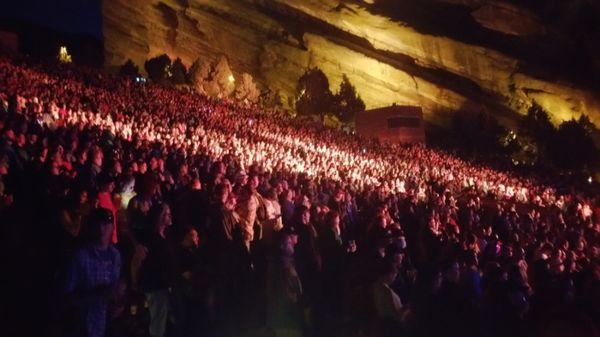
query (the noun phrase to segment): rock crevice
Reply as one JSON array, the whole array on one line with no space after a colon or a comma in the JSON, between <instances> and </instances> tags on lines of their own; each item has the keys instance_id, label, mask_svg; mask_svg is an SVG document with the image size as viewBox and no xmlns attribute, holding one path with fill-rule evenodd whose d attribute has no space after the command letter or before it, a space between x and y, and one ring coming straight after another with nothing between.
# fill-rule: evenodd
<instances>
[{"instance_id":1,"label":"rock crevice","mask_svg":"<svg viewBox=\"0 0 600 337\"><path fill-rule=\"evenodd\" d=\"M329 76L332 90L337 90L343 74L347 74L370 109L396 103L422 106L427 120L436 123L446 123L451 111L464 109L497 113L499 117L508 119L527 110L534 100L550 112L555 122L586 114L600 126L600 102L594 89L580 83L550 80L556 74L542 64L528 71L531 60L518 57L529 39L549 33L532 11L520 9L507 1L466 4L462 1L444 5L463 8L465 12L455 11L449 17L468 15L469 27L477 24L483 36L509 36L502 44L518 41L519 53L514 54L493 48L497 43L474 44L475 38L458 39L456 34L433 35L391 13L384 15L385 1L261 0L104 0L103 5L103 30L105 41L105 58L107 67L114 69L129 59L141 66L146 59L163 53L180 58L189 65L197 58L214 60L223 55L227 55L234 73L249 72L263 86L279 91L286 103L294 96L297 80L308 67L320 67ZM416 7L415 12L429 19L427 8ZM507 22L520 16L526 16L517 26ZM538 43L532 43L532 50L537 50ZM435 0L426 0L430 4L439 2Z\"/></svg>"}]
</instances>

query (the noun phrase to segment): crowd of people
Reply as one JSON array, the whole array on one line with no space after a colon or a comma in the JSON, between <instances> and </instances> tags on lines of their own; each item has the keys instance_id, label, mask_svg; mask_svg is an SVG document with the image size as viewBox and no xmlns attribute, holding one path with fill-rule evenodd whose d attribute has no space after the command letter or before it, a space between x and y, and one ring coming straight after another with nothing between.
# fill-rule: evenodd
<instances>
[{"instance_id":1,"label":"crowd of people","mask_svg":"<svg viewBox=\"0 0 600 337\"><path fill-rule=\"evenodd\" d=\"M592 190L561 191L533 176L525 177L479 165L438 150L378 142L294 118L151 83L140 83L87 68L0 56L0 255L6 269L0 310L7 335L100 336L597 336L600 298L600 196Z\"/></svg>"}]
</instances>

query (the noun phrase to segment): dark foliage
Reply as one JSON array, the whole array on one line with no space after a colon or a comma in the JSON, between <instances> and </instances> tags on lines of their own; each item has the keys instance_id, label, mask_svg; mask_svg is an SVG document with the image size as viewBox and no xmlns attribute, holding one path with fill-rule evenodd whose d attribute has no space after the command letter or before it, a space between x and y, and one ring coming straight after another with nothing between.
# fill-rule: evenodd
<instances>
[{"instance_id":1,"label":"dark foliage","mask_svg":"<svg viewBox=\"0 0 600 337\"><path fill-rule=\"evenodd\" d=\"M558 129L551 145L552 150L551 153L553 163L558 169L578 172L592 170L598 163L600 150L595 145L591 135L591 131L587 129L593 126L585 116L577 120L573 119L562 123Z\"/></svg>"},{"instance_id":2,"label":"dark foliage","mask_svg":"<svg viewBox=\"0 0 600 337\"><path fill-rule=\"evenodd\" d=\"M149 77L152 81L159 82L163 82L169 79L171 75L171 66L172 66L170 58L165 54L150 59L145 62L144 67Z\"/></svg>"},{"instance_id":3,"label":"dark foliage","mask_svg":"<svg viewBox=\"0 0 600 337\"><path fill-rule=\"evenodd\" d=\"M186 78L187 70L185 66L180 58L178 58L172 63L171 70L171 74L170 79L172 83L173 84L177 85L186 83Z\"/></svg>"},{"instance_id":4,"label":"dark foliage","mask_svg":"<svg viewBox=\"0 0 600 337\"><path fill-rule=\"evenodd\" d=\"M355 87L350 82L347 76L344 74L338 93L334 97L333 111L340 120L346 123L350 123L354 121L357 112L364 111L365 109L365 104L357 93Z\"/></svg>"},{"instance_id":5,"label":"dark foliage","mask_svg":"<svg viewBox=\"0 0 600 337\"><path fill-rule=\"evenodd\" d=\"M306 71L300 78L298 82L297 91L296 109L299 115L305 115L313 114L321 116L320 117L323 121L326 114L331 111L333 104L333 95L329 87L329 81L325 74L318 68L313 68Z\"/></svg>"},{"instance_id":6,"label":"dark foliage","mask_svg":"<svg viewBox=\"0 0 600 337\"><path fill-rule=\"evenodd\" d=\"M197 75L200 71L201 67L201 63L200 59L196 59L192 64L188 70L186 74L186 81L188 84L195 85L197 84Z\"/></svg>"},{"instance_id":7,"label":"dark foliage","mask_svg":"<svg viewBox=\"0 0 600 337\"><path fill-rule=\"evenodd\" d=\"M134 64L134 62L130 59L129 59L120 67L119 71L119 75L121 76L130 77L136 78L134 77L141 77L138 66Z\"/></svg>"},{"instance_id":8,"label":"dark foliage","mask_svg":"<svg viewBox=\"0 0 600 337\"><path fill-rule=\"evenodd\" d=\"M547 112L535 102L520 122L520 133L519 137L520 151L529 154L528 161L542 167L554 169L563 172L580 172L594 169L598 163L599 149L595 146L592 136L596 128L587 116L583 115L577 120L564 121L557 129L553 125Z\"/></svg>"},{"instance_id":9,"label":"dark foliage","mask_svg":"<svg viewBox=\"0 0 600 337\"><path fill-rule=\"evenodd\" d=\"M463 111L457 111L453 117L453 131L455 138L456 146L469 156L476 156L482 158L493 158L505 154L506 150L501 140L506 136L507 132L492 115L482 112L475 114Z\"/></svg>"},{"instance_id":10,"label":"dark foliage","mask_svg":"<svg viewBox=\"0 0 600 337\"><path fill-rule=\"evenodd\" d=\"M551 156L551 145L552 141L555 137L556 130L551 121L548 113L538 104L534 101L533 105L529 108L528 112L521 120L519 124L519 133L526 142L536 147L532 150L536 154L536 158L531 160L537 164L548 164Z\"/></svg>"}]
</instances>

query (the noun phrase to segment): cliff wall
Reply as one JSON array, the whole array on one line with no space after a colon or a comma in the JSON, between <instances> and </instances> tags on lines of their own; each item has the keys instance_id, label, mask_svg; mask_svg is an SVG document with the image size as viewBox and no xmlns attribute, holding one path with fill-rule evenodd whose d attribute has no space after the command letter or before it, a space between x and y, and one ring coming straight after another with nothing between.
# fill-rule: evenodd
<instances>
[{"instance_id":1,"label":"cliff wall","mask_svg":"<svg viewBox=\"0 0 600 337\"><path fill-rule=\"evenodd\" d=\"M490 111L508 123L519 113L524 113L534 100L548 110L556 123L585 113L600 126L600 92L595 85L598 71L597 52L589 49L572 50L597 35L578 35L578 41L568 38L570 23L548 22L547 7L516 5L510 1L440 0L389 1L383 0L352 1L312 0L104 0L102 6L106 67L114 69L130 58L141 67L146 59L164 53L180 58L189 65L197 58L214 60L221 55L226 55L235 73L249 72L263 86L278 90L285 102L292 102L297 80L308 67L318 66L329 76L332 90L337 90L343 74L348 75L369 109L397 103L423 106L426 120L435 123L446 123L453 110Z\"/></svg>"}]
</instances>

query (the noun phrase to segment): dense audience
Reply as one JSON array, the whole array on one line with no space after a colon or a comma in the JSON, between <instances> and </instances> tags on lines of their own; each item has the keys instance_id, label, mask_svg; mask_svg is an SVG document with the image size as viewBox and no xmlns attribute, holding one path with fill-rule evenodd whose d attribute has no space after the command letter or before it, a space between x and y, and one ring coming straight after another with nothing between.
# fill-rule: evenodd
<instances>
[{"instance_id":1,"label":"dense audience","mask_svg":"<svg viewBox=\"0 0 600 337\"><path fill-rule=\"evenodd\" d=\"M273 112L265 112L167 87L110 76L96 70L3 57L0 62L0 221L2 258L5 266L3 294L6 304L1 310L8 335L92 336L544 336L597 336L600 296L600 197L592 191L560 191L536 177L525 177L468 162L450 154L416 145L383 144ZM24 316L37 324L22 324Z\"/></svg>"}]
</instances>

